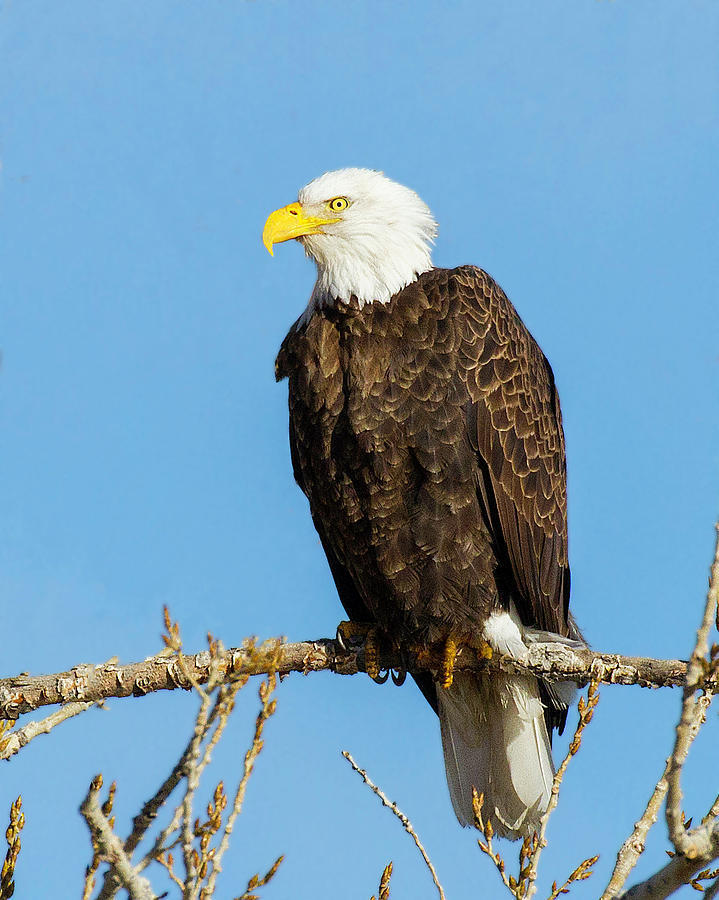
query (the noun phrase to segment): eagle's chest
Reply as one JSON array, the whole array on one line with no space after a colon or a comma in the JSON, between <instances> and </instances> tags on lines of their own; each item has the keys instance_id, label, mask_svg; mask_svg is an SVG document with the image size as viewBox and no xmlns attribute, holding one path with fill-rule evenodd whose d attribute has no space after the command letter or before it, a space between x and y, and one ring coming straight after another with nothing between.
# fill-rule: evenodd
<instances>
[{"instance_id":1,"label":"eagle's chest","mask_svg":"<svg viewBox=\"0 0 719 900\"><path fill-rule=\"evenodd\" d=\"M467 388L457 352L451 346L451 323L408 316L398 324L389 311L386 316L376 314L366 329L360 319L348 322L315 315L303 331L293 334L279 361L279 371L289 374L290 439L296 476L310 503L313 517L325 543L350 574L368 609L381 620L394 613L409 627L416 629L422 609L434 620L440 609L450 610L470 594L493 593L491 545L477 502L475 457L466 429Z\"/></svg>"},{"instance_id":2,"label":"eagle's chest","mask_svg":"<svg viewBox=\"0 0 719 900\"><path fill-rule=\"evenodd\" d=\"M407 392L392 376L403 365L402 352L396 343L373 334L357 333L325 323L307 337L300 362L290 381L290 411L295 429L303 432L302 447L303 467L312 469L334 496L339 490L346 494L367 493L374 481L385 482L389 476L388 467L396 467L408 453L406 405Z\"/></svg>"},{"instance_id":3,"label":"eagle's chest","mask_svg":"<svg viewBox=\"0 0 719 900\"><path fill-rule=\"evenodd\" d=\"M379 546L399 529L418 528L418 520L451 518L455 510L474 501L473 455L468 444L464 415L466 396L461 374L431 348L406 339L404 334L382 329L344 328L322 321L306 336L301 359L290 380L290 408L297 460L303 475L302 482L315 516L334 518L338 530L345 532L347 540L352 541L361 522L373 544Z\"/></svg>"}]
</instances>

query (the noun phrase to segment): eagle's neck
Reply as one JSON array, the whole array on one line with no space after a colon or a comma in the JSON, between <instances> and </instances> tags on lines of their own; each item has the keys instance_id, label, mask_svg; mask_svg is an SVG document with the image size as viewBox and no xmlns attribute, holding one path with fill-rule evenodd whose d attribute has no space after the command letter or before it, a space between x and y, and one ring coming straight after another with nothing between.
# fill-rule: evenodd
<instances>
[{"instance_id":1,"label":"eagle's neck","mask_svg":"<svg viewBox=\"0 0 719 900\"><path fill-rule=\"evenodd\" d=\"M387 304L395 294L416 280L418 276L432 268L430 250L424 234L409 234L390 229L384 229L343 240L335 235L312 235L301 239L307 253L315 260L317 267L317 279L309 303L308 312L327 306L357 302L360 308L370 303Z\"/></svg>"}]
</instances>

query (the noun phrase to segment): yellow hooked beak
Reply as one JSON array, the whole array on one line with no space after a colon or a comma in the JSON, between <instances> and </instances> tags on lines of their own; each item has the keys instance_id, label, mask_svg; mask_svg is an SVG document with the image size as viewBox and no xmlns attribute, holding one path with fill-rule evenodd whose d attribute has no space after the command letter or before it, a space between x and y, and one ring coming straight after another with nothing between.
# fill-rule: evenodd
<instances>
[{"instance_id":1,"label":"yellow hooked beak","mask_svg":"<svg viewBox=\"0 0 719 900\"><path fill-rule=\"evenodd\" d=\"M271 213L266 222L263 231L262 240L269 253L273 256L273 244L282 242L302 236L322 233L322 226L338 222L339 218L323 218L306 215L300 203L296 202Z\"/></svg>"}]
</instances>

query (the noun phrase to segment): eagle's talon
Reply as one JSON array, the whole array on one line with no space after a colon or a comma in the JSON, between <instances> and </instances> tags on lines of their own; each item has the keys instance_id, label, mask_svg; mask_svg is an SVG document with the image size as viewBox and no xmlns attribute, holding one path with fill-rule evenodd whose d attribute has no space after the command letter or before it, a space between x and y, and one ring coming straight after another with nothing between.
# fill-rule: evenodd
<instances>
[{"instance_id":1,"label":"eagle's talon","mask_svg":"<svg viewBox=\"0 0 719 900\"><path fill-rule=\"evenodd\" d=\"M337 628L336 640L341 649L345 652L350 652L349 645L353 643L364 642L365 670L369 677L379 684L385 683L389 677L389 670L382 676L379 664L380 654L380 646L379 629L375 624L350 621L341 621Z\"/></svg>"},{"instance_id":2,"label":"eagle's talon","mask_svg":"<svg viewBox=\"0 0 719 900\"><path fill-rule=\"evenodd\" d=\"M402 667L396 670L392 669L390 670L393 682L396 686L400 686L404 684L407 675L407 671L405 667Z\"/></svg>"},{"instance_id":3,"label":"eagle's talon","mask_svg":"<svg viewBox=\"0 0 719 900\"><path fill-rule=\"evenodd\" d=\"M373 628L377 627L370 623L364 623L348 620L343 620L337 626L335 639L340 648L344 652L349 652L350 644L354 643L359 644L365 641Z\"/></svg>"}]
</instances>

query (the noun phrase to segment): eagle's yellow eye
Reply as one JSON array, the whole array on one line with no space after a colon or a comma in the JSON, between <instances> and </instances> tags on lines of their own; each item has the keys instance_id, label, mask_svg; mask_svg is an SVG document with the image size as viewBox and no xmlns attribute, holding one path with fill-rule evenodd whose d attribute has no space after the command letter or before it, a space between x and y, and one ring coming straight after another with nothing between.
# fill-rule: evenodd
<instances>
[{"instance_id":1,"label":"eagle's yellow eye","mask_svg":"<svg viewBox=\"0 0 719 900\"><path fill-rule=\"evenodd\" d=\"M331 211L336 212L340 212L345 210L349 205L349 201L344 197L336 197L328 201L328 206Z\"/></svg>"}]
</instances>

